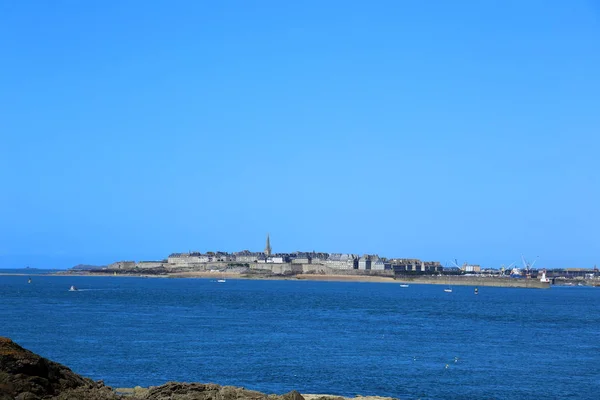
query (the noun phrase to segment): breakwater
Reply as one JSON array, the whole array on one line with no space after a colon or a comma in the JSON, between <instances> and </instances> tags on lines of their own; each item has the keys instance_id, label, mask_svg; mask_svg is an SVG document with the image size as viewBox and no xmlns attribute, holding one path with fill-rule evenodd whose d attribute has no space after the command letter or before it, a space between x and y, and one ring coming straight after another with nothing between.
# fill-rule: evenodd
<instances>
[{"instance_id":1,"label":"breakwater","mask_svg":"<svg viewBox=\"0 0 600 400\"><path fill-rule=\"evenodd\" d=\"M467 276L403 276L399 275L395 277L398 282L402 282L418 284L434 284L460 286L479 286L483 287L487 286L496 287L531 288L546 289L550 287L550 283L544 283L537 279L517 279L506 277L489 277Z\"/></svg>"}]
</instances>

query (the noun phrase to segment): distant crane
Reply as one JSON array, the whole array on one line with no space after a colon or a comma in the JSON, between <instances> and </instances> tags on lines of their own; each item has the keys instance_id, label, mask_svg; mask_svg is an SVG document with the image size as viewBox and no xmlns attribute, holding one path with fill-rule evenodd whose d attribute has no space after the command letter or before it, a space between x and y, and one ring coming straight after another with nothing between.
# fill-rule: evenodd
<instances>
[{"instance_id":1,"label":"distant crane","mask_svg":"<svg viewBox=\"0 0 600 400\"><path fill-rule=\"evenodd\" d=\"M503 263L501 266L501 270L503 275L504 275L505 271L511 271L511 269L516 263L515 262L511 263L508 267L505 267Z\"/></svg>"},{"instance_id":2,"label":"distant crane","mask_svg":"<svg viewBox=\"0 0 600 400\"><path fill-rule=\"evenodd\" d=\"M530 273L531 268L532 270L536 262L539 257L539 256L531 263L528 262L522 254L522 261L524 268L525 272L526 270L526 275L529 275Z\"/></svg>"},{"instance_id":3,"label":"distant crane","mask_svg":"<svg viewBox=\"0 0 600 400\"><path fill-rule=\"evenodd\" d=\"M451 261L452 265L460 270L464 270L467 268L464 268L468 265L467 262L464 262L462 266L462 267L458 265L458 262L456 258L454 261Z\"/></svg>"}]
</instances>

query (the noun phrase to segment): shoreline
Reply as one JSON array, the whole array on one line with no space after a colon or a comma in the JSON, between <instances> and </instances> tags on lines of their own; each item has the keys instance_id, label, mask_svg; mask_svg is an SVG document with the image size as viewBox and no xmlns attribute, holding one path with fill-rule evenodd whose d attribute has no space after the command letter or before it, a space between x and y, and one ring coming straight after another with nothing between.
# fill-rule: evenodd
<instances>
[{"instance_id":1,"label":"shoreline","mask_svg":"<svg viewBox=\"0 0 600 400\"><path fill-rule=\"evenodd\" d=\"M372 395L357 395L353 397L348 397L339 395L325 394L300 393L304 400L397 400L397 398L391 397ZM133 388L113 388L114 392L125 397L135 398L144 396L152 387L143 387L137 386ZM279 396L276 394L269 394L266 396ZM243 388L243 389L252 390L252 389Z\"/></svg>"},{"instance_id":2,"label":"shoreline","mask_svg":"<svg viewBox=\"0 0 600 400\"><path fill-rule=\"evenodd\" d=\"M272 276L219 272L213 272L200 271L196 272L176 272L164 274L120 274L114 275L110 273L90 273L86 272L68 273L64 272L47 274L38 274L38 276L48 276L71 277L78 276L95 277L118 278L116 277L178 279L221 279L244 280L276 280L299 281L325 281L348 282L369 282L392 283L400 283L400 281L388 276L354 275L344 275L342 274L336 275L303 274L287 276ZM28 276L27 274L11 274L9 275ZM0 273L0 276L4 274Z\"/></svg>"},{"instance_id":3,"label":"shoreline","mask_svg":"<svg viewBox=\"0 0 600 400\"><path fill-rule=\"evenodd\" d=\"M286 276L251 274L232 272L218 272L200 271L174 272L159 274L128 273L115 275L111 272L102 273L83 271L74 272L64 271L48 274L44 276L62 276L66 277L81 276L104 277L126 277L176 279L220 279L243 280L277 280L300 281L346 282L409 284L419 285L423 284L455 286L527 288L534 289L546 289L551 287L551 283L543 283L536 279L515 279L495 277L461 276L393 276L345 274L299 274Z\"/></svg>"},{"instance_id":4,"label":"shoreline","mask_svg":"<svg viewBox=\"0 0 600 400\"><path fill-rule=\"evenodd\" d=\"M250 274L237 272L197 271L158 273L123 273L114 275L114 271L101 272L79 271L66 271L32 274L12 272L8 273L0 272L0 276L46 276L69 277L81 276L110 278L111 277L179 279L220 279L243 280L277 280L300 281L345 282L380 283L410 284L419 285L424 284L454 286L526 288L533 289L545 289L555 286L569 286L600 287L600 281L569 279L558 279L553 284L540 282L536 279L515 279L495 277L467 276L390 276L354 274L299 274L286 276L282 275L272 275Z\"/></svg>"}]
</instances>

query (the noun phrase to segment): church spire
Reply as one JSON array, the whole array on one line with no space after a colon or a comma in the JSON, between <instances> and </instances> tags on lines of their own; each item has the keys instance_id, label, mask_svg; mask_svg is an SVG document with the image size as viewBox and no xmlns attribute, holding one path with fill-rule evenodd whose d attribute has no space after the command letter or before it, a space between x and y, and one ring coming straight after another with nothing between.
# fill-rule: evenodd
<instances>
[{"instance_id":1,"label":"church spire","mask_svg":"<svg viewBox=\"0 0 600 400\"><path fill-rule=\"evenodd\" d=\"M270 256L272 251L270 243L270 239L269 234L267 234L266 245L264 252L266 256Z\"/></svg>"}]
</instances>

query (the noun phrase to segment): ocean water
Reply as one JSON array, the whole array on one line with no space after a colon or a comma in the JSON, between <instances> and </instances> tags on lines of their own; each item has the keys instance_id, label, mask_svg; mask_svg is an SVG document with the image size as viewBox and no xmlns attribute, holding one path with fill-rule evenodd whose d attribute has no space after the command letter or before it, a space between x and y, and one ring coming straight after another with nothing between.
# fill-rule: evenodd
<instances>
[{"instance_id":1,"label":"ocean water","mask_svg":"<svg viewBox=\"0 0 600 400\"><path fill-rule=\"evenodd\" d=\"M304 393L393 396L402 399L600 399L600 289L587 287L556 287L546 290L480 287L476 297L472 287L454 287L453 293L445 293L442 286L416 284L404 289L397 284L377 283L235 280L220 283L207 279L150 279L146 278L34 276L30 285L25 276L0 276L0 334L43 356L66 365L78 373L116 387L160 385L168 381L207 382L239 386L270 393L283 393L294 389ZM78 286L79 292L68 292L70 285Z\"/></svg>"}]
</instances>

